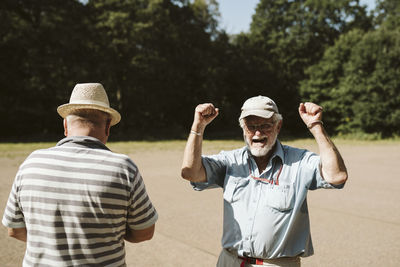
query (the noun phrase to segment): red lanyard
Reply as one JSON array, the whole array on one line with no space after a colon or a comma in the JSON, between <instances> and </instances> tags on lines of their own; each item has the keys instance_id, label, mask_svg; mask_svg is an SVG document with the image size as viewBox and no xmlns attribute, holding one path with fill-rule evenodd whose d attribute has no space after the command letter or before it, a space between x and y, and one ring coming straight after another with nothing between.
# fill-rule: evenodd
<instances>
[{"instance_id":1,"label":"red lanyard","mask_svg":"<svg viewBox=\"0 0 400 267\"><path fill-rule=\"evenodd\" d=\"M251 170L250 164L250 160L248 160L249 172L250 177L254 178L253 179L265 182L272 184L279 185L279 177L283 168L283 162L281 165L276 178L275 183L274 182L273 176L274 166L272 166L271 175L272 176L268 179L269 178L264 178L253 176Z\"/></svg>"}]
</instances>

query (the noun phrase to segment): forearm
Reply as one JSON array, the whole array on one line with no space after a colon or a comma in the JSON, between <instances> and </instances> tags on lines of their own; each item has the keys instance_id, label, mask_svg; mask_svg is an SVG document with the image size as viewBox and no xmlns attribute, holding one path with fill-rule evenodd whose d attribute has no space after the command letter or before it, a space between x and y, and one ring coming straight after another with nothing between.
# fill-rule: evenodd
<instances>
[{"instance_id":1,"label":"forearm","mask_svg":"<svg viewBox=\"0 0 400 267\"><path fill-rule=\"evenodd\" d=\"M219 111L217 107L216 109L213 104L209 103L200 104L196 107L194 119L185 149L181 172L182 178L186 179L192 182L206 182L206 173L204 168L202 164L202 147L203 137L204 131L207 125L218 116Z\"/></svg>"},{"instance_id":2,"label":"forearm","mask_svg":"<svg viewBox=\"0 0 400 267\"><path fill-rule=\"evenodd\" d=\"M25 242L27 241L27 232L26 228L8 228L8 234L9 236L17 239L18 240Z\"/></svg>"},{"instance_id":3,"label":"forearm","mask_svg":"<svg viewBox=\"0 0 400 267\"><path fill-rule=\"evenodd\" d=\"M310 130L314 137L318 145L321 161L321 172L324 179L328 182L332 184L343 184L347 180L348 176L347 172L346 167L340 153L332 141L327 134L322 124L315 124Z\"/></svg>"},{"instance_id":4,"label":"forearm","mask_svg":"<svg viewBox=\"0 0 400 267\"><path fill-rule=\"evenodd\" d=\"M127 227L125 236L124 237L125 240L132 243L137 243L147 241L152 239L154 234L155 229L155 225L153 225L148 228L141 230L132 230L128 227Z\"/></svg>"},{"instance_id":5,"label":"forearm","mask_svg":"<svg viewBox=\"0 0 400 267\"><path fill-rule=\"evenodd\" d=\"M206 176L204 168L202 164L202 157L201 159L202 151L202 144L203 140L204 128L197 125L193 123L191 130L195 132L195 133L190 132L184 152L181 174L182 178L186 179L192 182L206 182Z\"/></svg>"}]
</instances>

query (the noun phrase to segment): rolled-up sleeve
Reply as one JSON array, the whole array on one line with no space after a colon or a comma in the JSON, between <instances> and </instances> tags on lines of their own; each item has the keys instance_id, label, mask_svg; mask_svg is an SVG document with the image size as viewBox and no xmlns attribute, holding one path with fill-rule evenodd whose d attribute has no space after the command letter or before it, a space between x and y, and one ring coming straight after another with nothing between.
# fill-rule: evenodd
<instances>
[{"instance_id":1,"label":"rolled-up sleeve","mask_svg":"<svg viewBox=\"0 0 400 267\"><path fill-rule=\"evenodd\" d=\"M225 175L226 175L227 162L227 158L224 151L218 153L220 154L209 156L202 156L202 163L205 169L206 173L207 182L201 183L197 183L191 182L191 184L195 190L201 191L201 190L219 187L223 187Z\"/></svg>"},{"instance_id":2,"label":"rolled-up sleeve","mask_svg":"<svg viewBox=\"0 0 400 267\"><path fill-rule=\"evenodd\" d=\"M310 183L309 184L309 189L312 190L323 188L328 189L340 189L344 187L344 184L336 185L331 184L326 181L322 176L320 156L312 152L307 151L305 153L301 163L303 168L300 168L300 172L301 171L305 173L302 173L301 177L310 177L311 179Z\"/></svg>"}]
</instances>

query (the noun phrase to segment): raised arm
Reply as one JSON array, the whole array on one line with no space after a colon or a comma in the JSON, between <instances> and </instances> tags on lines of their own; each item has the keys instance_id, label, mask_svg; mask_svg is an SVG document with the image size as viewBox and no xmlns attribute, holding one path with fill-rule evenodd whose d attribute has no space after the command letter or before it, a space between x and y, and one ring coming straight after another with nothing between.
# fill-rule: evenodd
<instances>
[{"instance_id":1,"label":"raised arm","mask_svg":"<svg viewBox=\"0 0 400 267\"><path fill-rule=\"evenodd\" d=\"M304 122L307 126L314 137L318 145L321 159L322 170L322 175L324 179L328 182L332 184L343 184L347 180L348 176L346 167L342 158L338 150L334 144L329 137L324 128L322 122L322 107L310 102L300 103L299 110L300 116Z\"/></svg>"},{"instance_id":2,"label":"raised arm","mask_svg":"<svg viewBox=\"0 0 400 267\"><path fill-rule=\"evenodd\" d=\"M181 174L182 178L183 178L192 182L206 182L206 175L204 167L203 167L201 158L202 152L202 144L204 131L206 127L218 114L218 108L215 108L213 104L209 103L198 105L195 110L194 119L184 152Z\"/></svg>"}]
</instances>

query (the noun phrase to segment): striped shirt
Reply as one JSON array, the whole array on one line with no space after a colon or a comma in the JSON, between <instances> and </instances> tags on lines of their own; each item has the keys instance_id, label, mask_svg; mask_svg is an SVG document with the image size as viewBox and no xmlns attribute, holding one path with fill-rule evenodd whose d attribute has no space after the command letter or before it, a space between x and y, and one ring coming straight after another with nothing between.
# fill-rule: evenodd
<instances>
[{"instance_id":1,"label":"striped shirt","mask_svg":"<svg viewBox=\"0 0 400 267\"><path fill-rule=\"evenodd\" d=\"M28 157L20 167L13 184L4 214L2 222L8 228L26 228L28 237L23 266L125 266L124 236L126 227L135 230L145 229L151 226L156 222L158 215L147 194L144 183L137 167L128 156L111 152L105 145L94 137L71 137L63 139L55 147L35 151Z\"/></svg>"}]
</instances>

